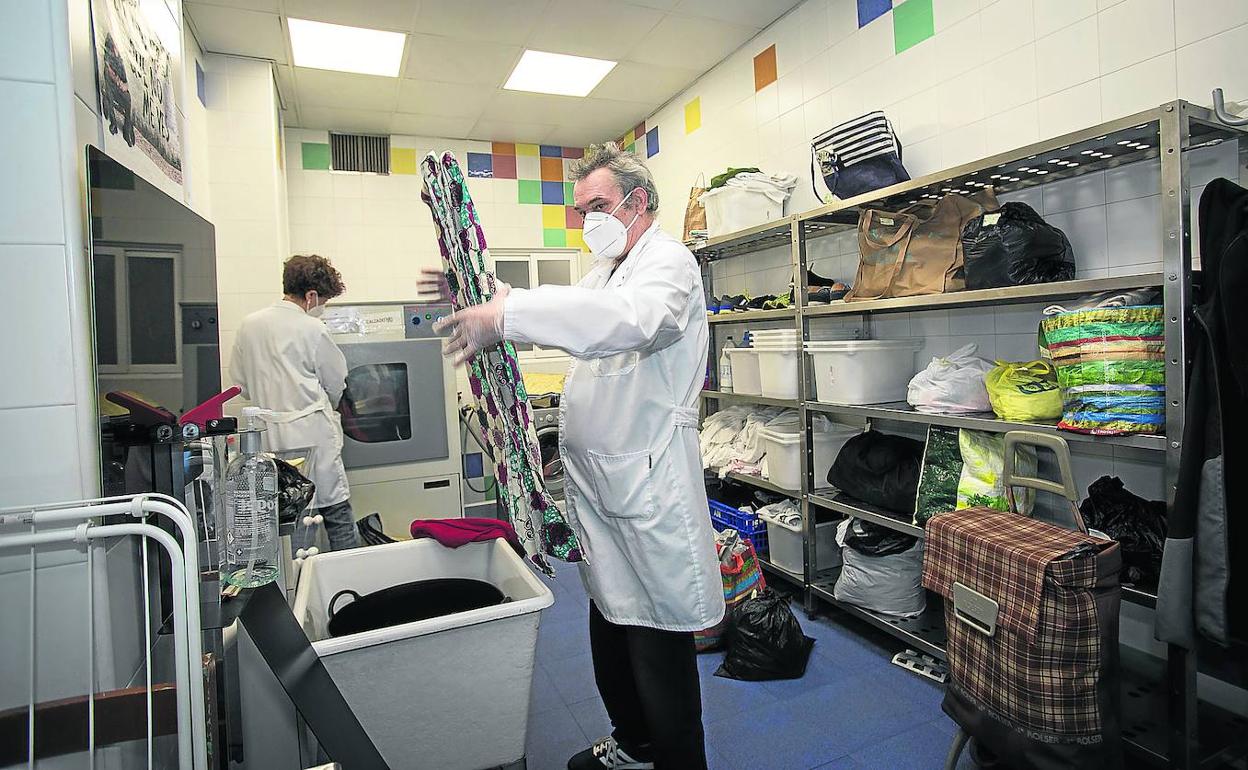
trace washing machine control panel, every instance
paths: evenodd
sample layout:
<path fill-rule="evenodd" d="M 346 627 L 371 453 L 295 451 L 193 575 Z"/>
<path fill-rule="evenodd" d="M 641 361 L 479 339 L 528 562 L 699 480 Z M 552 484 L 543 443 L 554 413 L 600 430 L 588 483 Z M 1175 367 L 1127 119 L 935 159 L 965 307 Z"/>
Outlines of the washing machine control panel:
<path fill-rule="evenodd" d="M 439 337 L 432 328 L 435 321 L 451 314 L 451 306 L 447 304 L 412 304 L 404 306 L 403 311 L 405 328 L 404 335 L 406 339 L 430 339 Z"/>

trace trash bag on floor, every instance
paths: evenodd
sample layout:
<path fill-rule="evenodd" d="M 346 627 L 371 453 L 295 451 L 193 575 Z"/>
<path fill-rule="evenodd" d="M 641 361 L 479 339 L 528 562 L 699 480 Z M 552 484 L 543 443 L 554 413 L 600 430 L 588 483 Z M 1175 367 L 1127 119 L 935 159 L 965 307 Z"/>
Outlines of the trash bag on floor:
<path fill-rule="evenodd" d="M 836 457 L 827 475 L 828 482 L 846 494 L 859 500 L 894 512 L 910 515 L 914 513 L 915 499 L 921 467 L 924 443 L 910 438 L 880 433 L 872 430 L 855 436 L 847 441 Z"/>
<path fill-rule="evenodd" d="M 278 493 L 279 521 L 283 523 L 295 522 L 308 507 L 315 495 L 315 484 L 287 461 L 274 457 L 278 473 Z"/>
<path fill-rule="evenodd" d="M 1103 476 L 1091 484 L 1088 490 L 1089 497 L 1081 503 L 1080 508 L 1088 527 L 1099 530 L 1120 543 L 1123 562 L 1121 581 L 1150 588 L 1156 586 L 1160 572 L 1163 546 L 1167 535 L 1166 506 L 1164 502 L 1146 500 L 1125 489 L 1123 482 L 1117 477 Z"/>
<path fill-rule="evenodd" d="M 971 220 L 963 229 L 962 244 L 965 257 L 966 289 L 980 289 L 1068 280 L 1075 278 L 1076 267 L 1072 247 L 1064 232 L 1045 221 L 1033 208 L 1022 202 L 1008 202 L 996 211 L 985 213 Z"/>
<path fill-rule="evenodd" d="M 740 680 L 757 681 L 800 678 L 804 673 L 815 640 L 806 636 L 786 600 L 768 588 L 739 605 L 733 610 L 726 636 L 727 653 L 724 662 L 716 672 L 716 676 Z"/>

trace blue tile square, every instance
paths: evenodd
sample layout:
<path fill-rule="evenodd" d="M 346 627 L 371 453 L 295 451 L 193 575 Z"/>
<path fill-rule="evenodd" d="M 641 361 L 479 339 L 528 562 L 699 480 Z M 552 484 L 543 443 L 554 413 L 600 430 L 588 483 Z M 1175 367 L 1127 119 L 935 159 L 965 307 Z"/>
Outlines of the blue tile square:
<path fill-rule="evenodd" d="M 892 0 L 857 0 L 857 6 L 858 24 L 859 28 L 866 26 L 869 23 L 889 12 L 892 8 Z"/>
<path fill-rule="evenodd" d="M 471 453 L 463 455 L 464 473 L 465 478 L 472 479 L 482 478 L 484 474 L 483 454 L 479 453 Z"/>
<path fill-rule="evenodd" d="M 860 750 L 850 756 L 853 765 L 832 765 L 832 767 L 885 768 L 892 770 L 928 770 L 933 767 L 946 755 L 953 738 L 931 723 L 925 723 L 891 737 L 887 740 Z M 969 752 L 964 752 L 964 757 L 969 756 Z"/>
<path fill-rule="evenodd" d="M 564 205 L 565 195 L 563 181 L 543 181 L 541 185 L 542 199 L 542 203 L 546 205 Z"/>
<path fill-rule="evenodd" d="M 647 158 L 652 157 L 659 152 L 659 141 L 658 128 L 656 125 L 646 133 L 646 154 Z"/>
<path fill-rule="evenodd" d="M 549 157 L 562 158 L 562 146 L 556 146 L 540 145 L 539 152 L 541 157 Z"/>
<path fill-rule="evenodd" d="M 473 177 L 492 178 L 493 174 L 493 156 L 488 153 L 480 153 L 468 152 L 468 176 Z"/>

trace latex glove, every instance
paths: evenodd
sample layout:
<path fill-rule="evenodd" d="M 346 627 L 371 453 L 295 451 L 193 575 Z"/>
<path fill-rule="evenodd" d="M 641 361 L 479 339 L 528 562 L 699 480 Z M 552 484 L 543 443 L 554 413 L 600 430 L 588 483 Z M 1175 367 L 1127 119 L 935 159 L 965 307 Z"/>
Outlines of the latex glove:
<path fill-rule="evenodd" d="M 504 305 L 511 288 L 506 284 L 499 281 L 495 294 L 488 302 L 457 311 L 435 323 L 432 329 L 439 334 L 446 330 L 450 331 L 449 337 L 443 348 L 444 356 L 454 357 L 455 366 L 462 365 L 482 350 L 503 340 L 504 326 Z"/>
<path fill-rule="evenodd" d="M 433 268 L 423 268 L 417 283 L 417 299 L 423 302 L 451 303 L 452 299 L 451 291 L 445 273 L 441 270 Z"/>

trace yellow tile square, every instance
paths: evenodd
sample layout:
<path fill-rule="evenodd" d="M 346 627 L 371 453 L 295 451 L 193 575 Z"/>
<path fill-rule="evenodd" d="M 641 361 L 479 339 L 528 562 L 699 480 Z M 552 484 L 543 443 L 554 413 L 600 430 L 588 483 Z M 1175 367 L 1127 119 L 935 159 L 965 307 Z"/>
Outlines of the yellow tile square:
<path fill-rule="evenodd" d="M 576 248 L 585 251 L 587 248 L 583 240 L 583 229 L 568 229 L 567 234 L 566 243 L 569 248 Z"/>
<path fill-rule="evenodd" d="M 540 153 L 539 146 L 535 144 L 525 144 L 517 143 L 515 146 L 516 155 L 539 156 Z"/>
<path fill-rule="evenodd" d="M 391 147 L 391 174 L 400 174 L 413 175 L 418 173 L 417 158 L 416 150 L 413 148 L 399 148 Z"/>
<path fill-rule="evenodd" d="M 566 220 L 565 207 L 557 205 L 542 205 L 542 222 L 544 228 L 564 228 L 566 225 Z"/>
<path fill-rule="evenodd" d="M 700 128 L 702 122 L 700 102 L 700 97 L 697 97 L 685 105 L 684 109 L 685 129 L 687 135 Z"/>
<path fill-rule="evenodd" d="M 626 133 L 623 139 L 623 145 L 626 146 L 635 142 L 636 138 L 635 133 L 635 128 Z"/>

